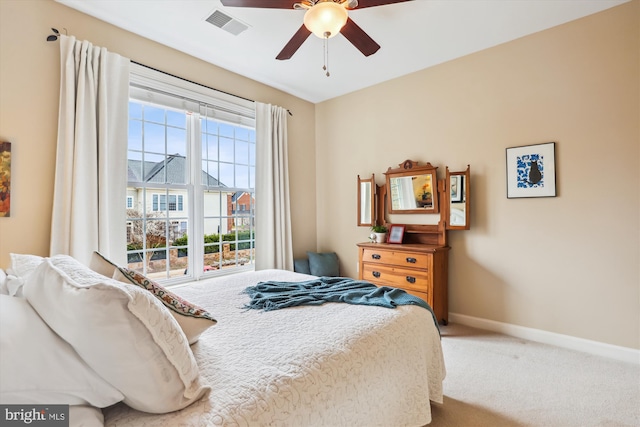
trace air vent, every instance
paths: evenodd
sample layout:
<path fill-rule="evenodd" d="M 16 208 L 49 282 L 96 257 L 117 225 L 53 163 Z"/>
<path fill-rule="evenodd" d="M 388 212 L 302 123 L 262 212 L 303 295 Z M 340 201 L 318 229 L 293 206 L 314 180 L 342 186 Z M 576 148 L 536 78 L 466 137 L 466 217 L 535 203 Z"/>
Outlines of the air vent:
<path fill-rule="evenodd" d="M 249 28 L 248 26 L 237 19 L 230 16 L 224 13 L 219 10 L 215 10 L 206 20 L 208 22 L 213 25 L 226 31 L 234 35 L 238 35 Z"/>

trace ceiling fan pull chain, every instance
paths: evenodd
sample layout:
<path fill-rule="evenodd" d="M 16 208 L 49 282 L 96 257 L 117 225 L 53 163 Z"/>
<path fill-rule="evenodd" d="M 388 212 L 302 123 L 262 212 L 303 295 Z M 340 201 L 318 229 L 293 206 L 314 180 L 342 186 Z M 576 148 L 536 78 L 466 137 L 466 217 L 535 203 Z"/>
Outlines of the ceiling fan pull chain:
<path fill-rule="evenodd" d="M 327 71 L 326 72 L 326 76 L 329 77 L 330 73 L 328 67 L 328 55 L 329 57 L 328 50 L 328 42 L 330 34 L 331 33 L 325 32 L 323 41 L 324 61 L 323 70 Z"/>

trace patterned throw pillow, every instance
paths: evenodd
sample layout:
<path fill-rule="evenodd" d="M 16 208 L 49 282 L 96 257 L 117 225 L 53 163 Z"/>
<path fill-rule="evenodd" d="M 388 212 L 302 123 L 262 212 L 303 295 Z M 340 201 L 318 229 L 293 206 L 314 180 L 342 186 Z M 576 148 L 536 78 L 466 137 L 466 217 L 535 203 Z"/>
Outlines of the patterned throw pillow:
<path fill-rule="evenodd" d="M 125 267 L 119 267 L 113 278 L 117 280 L 123 281 L 122 278 L 149 291 L 164 303 L 164 305 L 171 310 L 171 312 L 178 322 L 186 336 L 190 344 L 194 344 L 198 339 L 202 332 L 211 326 L 215 325 L 217 322 L 208 311 L 176 295 L 165 288 L 136 271 Z"/>
<path fill-rule="evenodd" d="M 116 265 L 98 252 L 94 252 L 90 267 L 95 271 L 101 274 L 126 283 L 131 283 L 141 287 L 149 291 L 163 303 L 169 310 L 178 323 L 188 339 L 189 344 L 194 344 L 202 333 L 208 328 L 216 324 L 217 322 L 208 311 L 176 295 L 160 285 L 138 272 L 134 270 Z"/>

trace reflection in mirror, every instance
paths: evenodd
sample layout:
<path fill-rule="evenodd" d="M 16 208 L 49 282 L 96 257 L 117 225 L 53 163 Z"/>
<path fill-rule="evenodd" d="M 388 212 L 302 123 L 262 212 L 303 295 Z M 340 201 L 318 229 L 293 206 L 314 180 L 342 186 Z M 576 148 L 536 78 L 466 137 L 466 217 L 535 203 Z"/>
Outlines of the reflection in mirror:
<path fill-rule="evenodd" d="M 407 160 L 394 169 L 389 168 L 385 174 L 387 185 L 389 214 L 396 214 L 419 213 L 421 214 L 430 213 L 438 213 L 438 193 L 436 173 L 438 167 L 434 167 L 429 163 L 421 167 L 417 162 Z"/>
<path fill-rule="evenodd" d="M 358 226 L 373 226 L 375 221 L 375 185 L 374 176 L 373 173 L 370 179 L 361 179 L 358 174 L 358 206 L 357 210 L 358 218 Z"/>
<path fill-rule="evenodd" d="M 450 195 L 451 199 L 450 222 L 451 225 L 465 225 L 465 197 L 464 176 L 460 175 L 452 175 L 450 178 Z"/>
<path fill-rule="evenodd" d="M 360 194 L 361 211 L 360 220 L 362 224 L 369 224 L 372 222 L 371 217 L 372 213 L 369 202 L 372 198 L 372 187 L 371 182 L 360 182 Z"/>
<path fill-rule="evenodd" d="M 449 172 L 448 166 L 446 170 L 446 181 L 448 184 L 447 196 L 448 194 L 448 209 L 449 219 L 447 229 L 470 229 L 469 218 L 470 209 L 469 204 L 469 186 L 470 166 L 467 166 L 467 170 L 463 172 Z"/>
<path fill-rule="evenodd" d="M 424 174 L 426 175 L 408 176 L 390 178 L 390 183 L 392 210 L 433 209 L 433 183 L 431 174 Z"/>

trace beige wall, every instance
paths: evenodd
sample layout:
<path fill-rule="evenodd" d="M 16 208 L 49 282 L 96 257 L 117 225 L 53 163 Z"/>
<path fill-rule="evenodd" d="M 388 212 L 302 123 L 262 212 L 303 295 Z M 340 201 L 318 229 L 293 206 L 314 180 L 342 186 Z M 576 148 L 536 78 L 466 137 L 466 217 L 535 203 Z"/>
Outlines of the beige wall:
<path fill-rule="evenodd" d="M 338 251 L 344 273 L 356 277 L 357 252 L 355 243 L 366 240 L 370 230 L 356 227 L 356 176 L 375 173 L 378 184 L 382 185 L 386 169 L 409 159 L 440 165 L 439 176 L 443 178 L 445 165 L 456 171 L 471 165 L 472 204 L 472 230 L 450 232 L 449 308 L 451 312 L 554 332 L 636 349 L 640 348 L 640 231 L 639 227 L 640 111 L 640 3 L 636 0 L 625 5 L 317 105 L 316 112 L 318 248 Z M 506 199 L 505 147 L 556 141 L 558 198 Z"/>
<path fill-rule="evenodd" d="M 51 27 L 66 28 L 70 34 L 152 67 L 243 97 L 282 106 L 292 111 L 294 117 L 289 117 L 289 156 L 291 183 L 293 227 L 295 253 L 302 255 L 316 247 L 315 216 L 308 213 L 315 211 L 315 195 L 307 189 L 315 187 L 315 158 L 307 154 L 315 152 L 314 117 L 315 108 L 312 104 L 117 28 L 49 0 L 0 0 L 0 140 L 12 141 L 12 195 L 11 218 L 0 218 L 0 267 L 8 267 L 10 252 L 48 255 L 57 128 L 59 75 L 59 44 L 45 42 Z"/>

